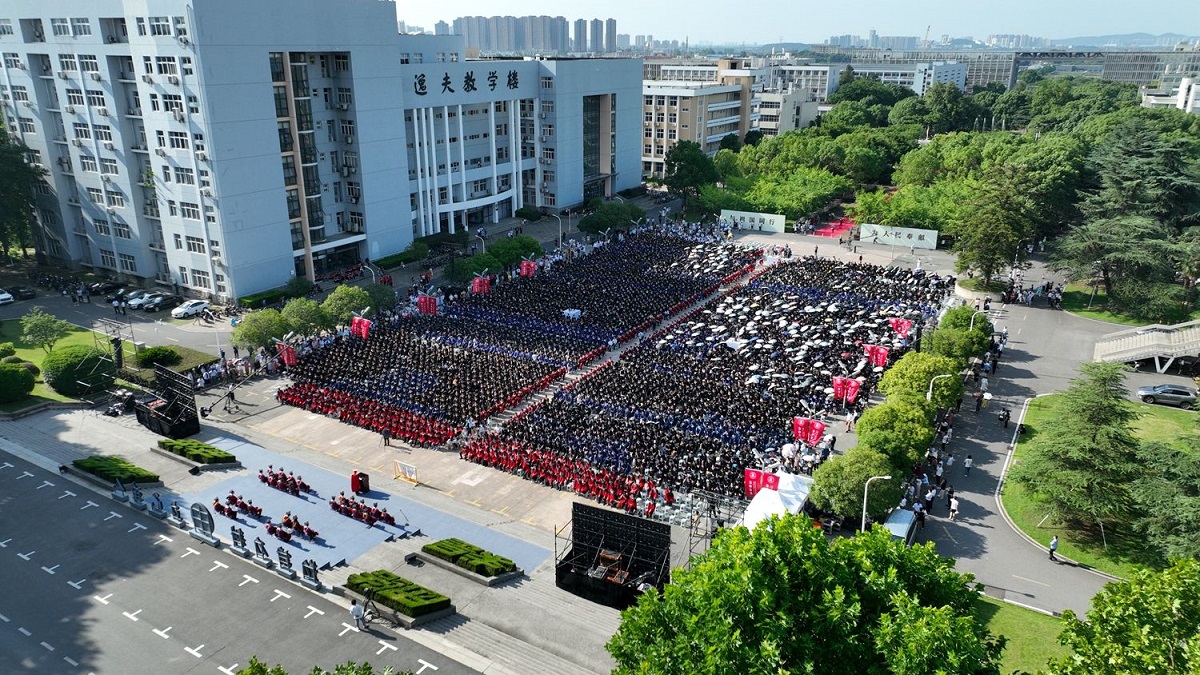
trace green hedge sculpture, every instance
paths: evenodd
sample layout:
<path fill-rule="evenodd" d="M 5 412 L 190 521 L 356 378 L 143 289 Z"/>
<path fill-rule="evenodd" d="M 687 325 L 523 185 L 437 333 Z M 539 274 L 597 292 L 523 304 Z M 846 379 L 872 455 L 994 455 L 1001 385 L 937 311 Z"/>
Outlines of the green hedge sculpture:
<path fill-rule="evenodd" d="M 450 599 L 431 590 L 425 588 L 385 570 L 350 575 L 345 586 L 355 592 L 365 595 L 367 590 L 375 591 L 374 600 L 379 603 L 409 617 L 417 617 L 444 609 L 450 606 Z"/>
<path fill-rule="evenodd" d="M 233 454 L 202 442 L 189 439 L 159 439 L 158 447 L 171 453 L 201 464 L 221 464 L 234 463 L 238 460 Z"/>

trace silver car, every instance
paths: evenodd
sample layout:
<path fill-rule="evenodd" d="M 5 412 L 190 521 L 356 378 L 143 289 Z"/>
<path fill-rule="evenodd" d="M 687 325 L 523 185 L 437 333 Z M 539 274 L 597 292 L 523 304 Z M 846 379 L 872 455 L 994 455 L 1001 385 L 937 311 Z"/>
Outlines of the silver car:
<path fill-rule="evenodd" d="M 1161 385 L 1148 386 L 1139 388 L 1136 393 L 1139 399 L 1145 403 L 1150 404 L 1158 403 L 1168 405 L 1176 405 L 1185 409 L 1191 408 L 1195 403 L 1197 396 L 1196 390 L 1185 386 L 1170 384 L 1159 384 Z"/>

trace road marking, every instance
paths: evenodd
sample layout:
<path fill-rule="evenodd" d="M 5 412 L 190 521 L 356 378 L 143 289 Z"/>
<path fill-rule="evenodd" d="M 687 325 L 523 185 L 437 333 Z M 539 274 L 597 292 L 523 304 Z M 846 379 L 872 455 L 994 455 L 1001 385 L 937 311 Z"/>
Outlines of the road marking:
<path fill-rule="evenodd" d="M 306 607 L 310 610 L 303 618 L 308 618 L 315 614 L 323 615 L 326 613 L 310 605 Z"/>
<path fill-rule="evenodd" d="M 123 616 L 130 619 L 130 620 L 135 622 L 139 621 L 137 615 L 141 613 L 144 610 L 140 609 L 135 612 L 131 613 L 127 612 L 123 612 Z"/>
<path fill-rule="evenodd" d="M 46 649 L 51 652 L 55 651 L 54 647 L 44 641 L 43 641 L 39 643 L 42 646 Z"/>
<path fill-rule="evenodd" d="M 4 623 L 10 622 L 10 619 L 6 616 L 2 614 L 0 614 L 0 621 L 6 622 Z"/>
<path fill-rule="evenodd" d="M 200 555 L 200 552 L 187 546 L 186 551 L 183 555 L 179 557 L 183 558 L 187 557 L 191 555 Z"/>
<path fill-rule="evenodd" d="M 4 462 L 1 466 L 0 464 L 0 469 L 13 468 L 14 466 L 13 464 L 6 462 Z"/>
<path fill-rule="evenodd" d="M 0 547 L 7 548 L 7 544 L 13 540 L 10 538 L 0 542 Z"/>
<path fill-rule="evenodd" d="M 86 502 L 86 504 L 79 510 L 83 510 L 87 508 L 94 507 L 99 507 L 99 504 L 91 501 L 90 500 Z"/>
<path fill-rule="evenodd" d="M 209 571 L 211 572 L 216 570 L 222 568 L 228 569 L 228 565 L 222 562 L 218 561 L 214 561 L 214 565 Z"/>
<path fill-rule="evenodd" d="M 51 567 L 42 566 L 42 570 L 52 575 L 55 574 L 55 570 L 61 565 L 55 565 Z"/>
<path fill-rule="evenodd" d="M 86 581 L 86 577 L 76 582 L 68 581 L 67 583 L 71 586 L 77 590 L 81 590 L 81 585 Z"/>
<path fill-rule="evenodd" d="M 146 526 L 140 523 L 135 523 L 133 528 L 127 531 L 130 533 L 134 532 L 137 530 L 141 529 L 143 530 L 148 529 Z"/>
<path fill-rule="evenodd" d="M 47 480 L 44 480 L 41 486 L 40 486 L 36 489 L 42 489 L 46 487 L 51 487 L 56 485 L 52 482 Z"/>
<path fill-rule="evenodd" d="M 191 654 L 197 658 L 203 658 L 199 650 L 203 648 L 206 645 L 202 644 L 195 648 L 196 649 L 190 648 L 185 648 L 184 652 L 185 651 Z"/>
<path fill-rule="evenodd" d="M 73 491 L 66 490 L 63 495 L 58 498 L 60 500 L 64 498 L 77 496 L 76 493 L 72 492 Z"/>
<path fill-rule="evenodd" d="M 25 479 L 23 478 L 30 477 L 34 477 L 34 474 L 31 473 L 27 471 L 25 471 L 22 475 L 17 477 L 16 480 Z"/>
<path fill-rule="evenodd" d="M 153 632 L 158 635 L 164 639 L 169 639 L 168 632 L 174 627 L 169 627 L 160 630 L 158 629 L 154 629 Z"/>
<path fill-rule="evenodd" d="M 220 667 L 217 669 L 226 675 L 235 675 L 236 670 L 239 664 L 235 663 L 233 666 L 227 667 Z"/>
<path fill-rule="evenodd" d="M 259 583 L 259 580 L 252 577 L 244 574 L 244 581 L 239 584 L 239 587 L 246 585 L 248 583 Z"/>
<path fill-rule="evenodd" d="M 63 657 L 63 660 L 73 667 L 77 667 L 79 665 L 77 661 L 74 660 L 69 657 Z"/>
<path fill-rule="evenodd" d="M 350 625 L 343 622 L 341 625 L 345 628 L 339 633 L 339 637 L 344 635 L 348 632 L 352 631 L 357 632 L 361 632 L 355 627 Z"/>
<path fill-rule="evenodd" d="M 284 592 L 278 589 L 274 589 L 275 595 L 269 602 L 274 602 L 281 597 L 290 599 L 291 596 Z"/>
<path fill-rule="evenodd" d="M 164 542 L 173 542 L 172 538 L 160 534 L 158 537 L 158 541 L 153 545 L 158 545 Z"/>
<path fill-rule="evenodd" d="M 106 521 L 110 520 L 114 518 L 123 518 L 124 516 L 116 512 L 112 511 L 110 511 L 110 516 L 105 518 L 104 521 Z"/>
<path fill-rule="evenodd" d="M 29 561 L 31 557 L 37 551 L 30 551 L 29 553 L 23 554 L 18 554 L 18 558 L 19 557 L 27 561 Z"/>
<path fill-rule="evenodd" d="M 108 599 L 112 597 L 113 593 L 111 593 L 103 597 L 97 596 L 93 596 L 93 598 L 102 604 L 106 605 L 110 604 Z"/>
<path fill-rule="evenodd" d="M 418 663 L 421 664 L 421 668 L 417 671 L 417 675 L 423 672 L 428 668 L 434 670 L 434 671 L 438 670 L 438 667 L 425 661 L 422 659 L 418 659 Z"/>
<path fill-rule="evenodd" d="M 171 341 L 178 342 L 180 341 L 176 338 L 175 338 L 168 336 L 164 336 L 166 340 L 167 339 Z"/>
<path fill-rule="evenodd" d="M 379 650 L 376 653 L 377 656 L 381 654 L 386 650 L 390 649 L 394 651 L 398 650 L 398 648 L 382 640 L 377 640 L 381 646 Z"/>
<path fill-rule="evenodd" d="M 1012 574 L 1013 578 L 1044 586 L 1048 587 L 1051 585 L 1046 583 L 1030 579 Z"/>
<path fill-rule="evenodd" d="M 28 637 L 32 635 L 30 631 L 23 627 L 18 627 L 18 631 Z"/>
<path fill-rule="evenodd" d="M 538 524 L 536 520 L 532 517 L 527 518 L 521 521 L 532 526 L 536 526 Z"/>

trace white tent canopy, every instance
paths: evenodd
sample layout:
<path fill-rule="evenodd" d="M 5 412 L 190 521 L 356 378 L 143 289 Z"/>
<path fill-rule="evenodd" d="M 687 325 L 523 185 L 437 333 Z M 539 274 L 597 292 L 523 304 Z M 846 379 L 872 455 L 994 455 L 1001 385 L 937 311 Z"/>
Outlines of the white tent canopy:
<path fill-rule="evenodd" d="M 752 530 L 761 522 L 767 519 L 772 515 L 785 515 L 788 511 L 779 492 L 769 489 L 762 489 L 754 497 L 744 512 L 741 524 Z"/>

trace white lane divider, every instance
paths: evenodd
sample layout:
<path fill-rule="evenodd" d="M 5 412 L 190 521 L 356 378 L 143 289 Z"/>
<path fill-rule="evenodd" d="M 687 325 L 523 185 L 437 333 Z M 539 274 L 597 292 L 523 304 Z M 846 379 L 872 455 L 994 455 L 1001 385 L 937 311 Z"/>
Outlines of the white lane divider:
<path fill-rule="evenodd" d="M 110 511 L 110 515 L 102 520 L 106 521 L 110 520 L 114 518 L 123 518 L 124 516 L 114 511 Z"/>
<path fill-rule="evenodd" d="M 352 631 L 358 633 L 356 632 L 360 632 L 359 629 L 343 622 L 341 625 L 345 628 L 338 634 L 339 637 L 344 636 L 348 632 Z"/>
<path fill-rule="evenodd" d="M 144 610 L 140 609 L 132 613 L 127 612 L 123 612 L 123 616 L 130 619 L 130 620 L 135 622 L 139 621 L 138 616 L 136 616 Z"/>
<path fill-rule="evenodd" d="M 243 575 L 244 581 L 239 584 L 239 587 L 243 586 L 249 583 L 259 583 L 259 580 L 249 575 Z"/>
<path fill-rule="evenodd" d="M 57 564 L 51 567 L 42 566 L 41 569 L 51 575 L 56 574 L 55 570 L 62 565 Z"/>
<path fill-rule="evenodd" d="M 389 650 L 397 651 L 399 649 L 397 647 L 386 642 L 382 640 L 377 640 L 381 646 L 379 650 L 376 653 L 377 656 L 382 654 L 384 651 Z"/>
<path fill-rule="evenodd" d="M 41 647 L 42 646 L 46 649 L 51 652 L 55 651 L 54 647 L 48 643 L 44 641 L 40 642 Z"/>
<path fill-rule="evenodd" d="M 84 510 L 88 508 L 95 507 L 99 507 L 99 504 L 88 500 L 85 505 L 80 508 L 80 510 Z"/>
<path fill-rule="evenodd" d="M 274 589 L 275 596 L 269 602 L 274 602 L 281 597 L 290 599 L 291 597 L 290 595 L 278 589 Z"/>
<path fill-rule="evenodd" d="M 148 529 L 146 526 L 140 523 L 135 523 L 134 526 L 127 532 L 132 533 L 138 530 L 143 530 Z"/>
<path fill-rule="evenodd" d="M 310 617 L 314 614 L 322 615 L 323 616 L 325 612 L 314 607 L 310 605 L 306 607 L 310 610 L 304 617 L 306 619 Z"/>
<path fill-rule="evenodd" d="M 0 469 L 12 468 L 15 466 L 14 465 L 8 462 L 4 462 L 1 466 L 0 464 Z"/>
<path fill-rule="evenodd" d="M 23 627 L 19 627 L 17 631 L 28 637 L 32 635 L 32 633 L 27 629 Z"/>
<path fill-rule="evenodd" d="M 20 480 L 25 478 L 28 477 L 34 477 L 34 474 L 31 473 L 27 471 L 24 471 L 22 475 L 17 477 L 16 480 Z"/>
<path fill-rule="evenodd" d="M 101 597 L 97 595 L 92 597 L 94 599 L 102 604 L 107 605 L 111 603 L 107 600 L 113 596 L 113 593 L 109 593 L 108 595 Z"/>
<path fill-rule="evenodd" d="M 36 550 L 26 553 L 22 554 L 18 554 L 18 558 L 19 557 L 27 561 L 29 561 L 32 556 L 36 553 Z"/>
<path fill-rule="evenodd" d="M 172 538 L 160 534 L 158 537 L 158 541 L 156 541 L 154 545 L 159 545 L 165 542 L 173 542 Z"/>
<path fill-rule="evenodd" d="M 74 660 L 69 657 L 63 657 L 63 660 L 71 666 L 76 668 L 79 664 L 78 662 Z"/>
<path fill-rule="evenodd" d="M 235 675 L 237 669 L 239 664 L 236 663 L 229 667 L 219 667 L 218 670 L 226 675 Z"/>
<path fill-rule="evenodd" d="M 77 496 L 76 493 L 73 492 L 69 490 L 65 490 L 63 495 L 58 498 L 60 500 L 64 498 L 72 497 Z"/>
<path fill-rule="evenodd" d="M 214 565 L 209 571 L 211 572 L 223 568 L 228 569 L 229 566 L 223 562 L 214 560 Z"/>
<path fill-rule="evenodd" d="M 0 621 L 2 621 L 6 623 L 10 622 L 10 619 L 6 616 L 2 614 L 0 614 Z"/>
<path fill-rule="evenodd" d="M 169 639 L 168 632 L 174 627 L 169 627 L 160 630 L 158 629 L 154 629 L 153 632 L 159 636 L 164 639 Z"/>
<path fill-rule="evenodd" d="M 438 667 L 422 659 L 418 659 L 418 663 L 421 664 L 421 668 L 417 671 L 416 670 L 416 675 L 420 675 L 422 673 L 427 669 L 438 670 Z"/>
<path fill-rule="evenodd" d="M 185 558 L 191 555 L 200 555 L 200 552 L 188 546 L 184 554 L 179 557 Z"/>
<path fill-rule="evenodd" d="M 3 541 L 0 541 L 0 548 L 7 548 L 7 544 L 13 540 L 10 538 Z"/>
<path fill-rule="evenodd" d="M 184 652 L 185 651 L 197 658 L 202 658 L 202 653 L 201 655 L 200 650 L 204 648 L 204 643 L 195 648 L 185 648 Z"/>
<path fill-rule="evenodd" d="M 81 585 L 86 581 L 86 577 L 77 581 L 68 581 L 67 583 L 71 586 L 77 590 L 81 590 Z"/>
<path fill-rule="evenodd" d="M 56 485 L 56 484 L 50 481 L 46 480 L 44 480 L 42 484 L 42 485 L 35 489 L 43 489 L 46 487 L 52 487 Z"/>

